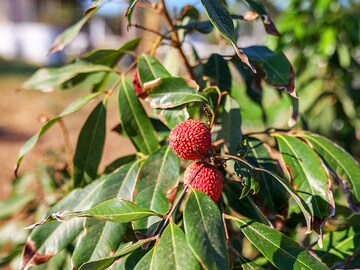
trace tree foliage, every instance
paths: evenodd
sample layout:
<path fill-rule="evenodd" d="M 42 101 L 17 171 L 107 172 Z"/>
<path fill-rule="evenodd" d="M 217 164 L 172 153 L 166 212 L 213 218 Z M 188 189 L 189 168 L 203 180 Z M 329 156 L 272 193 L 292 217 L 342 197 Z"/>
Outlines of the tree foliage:
<path fill-rule="evenodd" d="M 50 176 L 44 181 L 47 209 L 38 222 L 28 227 L 31 231 L 24 243 L 17 243 L 11 252 L 0 258 L 0 265 L 8 264 L 22 250 L 20 269 L 169 269 L 304 269 L 353 268 L 359 267 L 359 254 L 360 172 L 359 164 L 346 150 L 325 137 L 305 129 L 299 115 L 312 119 L 309 114 L 299 111 L 299 100 L 295 85 L 295 71 L 304 68 L 304 59 L 296 59 L 294 67 L 282 51 L 273 51 L 262 45 L 238 48 L 238 25 L 260 19 L 266 32 L 278 39 L 280 34 L 264 5 L 259 0 L 243 1 L 249 9 L 243 14 L 229 8 L 224 1 L 206 0 L 202 2 L 207 18 L 203 20 L 194 6 L 186 6 L 179 12 L 171 15 L 163 0 L 155 4 L 139 1 L 129 1 L 128 22 L 132 24 L 132 14 L 136 9 L 145 7 L 147 12 L 155 11 L 163 20 L 167 29 L 159 33 L 149 51 L 138 51 L 137 46 L 143 42 L 140 38 L 130 40 L 116 50 L 97 50 L 61 67 L 40 69 L 22 85 L 23 89 L 44 91 L 65 89 L 84 83 L 91 93 L 69 105 L 59 116 L 49 120 L 40 131 L 26 142 L 20 151 L 16 173 L 24 156 L 35 146 L 38 139 L 61 118 L 76 112 L 93 100 L 98 102 L 81 129 L 75 152 L 63 174 L 61 184 L 54 187 Z M 209 153 L 203 153 L 203 161 L 220 167 L 225 180 L 221 199 L 216 203 L 207 195 L 183 182 L 183 173 L 188 163 L 177 156 L 170 147 L 167 140 L 170 130 L 188 118 L 202 120 L 212 131 L 212 146 Z M 128 138 L 137 150 L 136 155 L 121 157 L 104 168 L 99 168 L 108 129 L 106 122 L 107 101 L 113 98 L 117 101 L 120 122 L 116 129 L 119 134 Z M 207 56 L 199 55 L 195 46 L 187 52 L 183 45 L 188 35 L 213 35 L 220 32 L 232 53 L 209 52 Z M 76 35 L 84 23 L 94 15 L 103 1 L 94 1 L 82 20 L 59 35 L 50 51 L 62 50 Z M 5 218 L 34 199 L 34 195 L 24 196 L 15 194 L 9 200 L 1 202 L 0 218 Z M 165 68 L 158 49 L 171 46 L 176 50 L 182 69 L 179 74 L 173 74 Z M 138 79 L 143 91 L 138 94 L 131 83 L 133 69 L 138 70 Z M 125 68 L 117 63 L 127 54 L 134 61 Z M 293 16 L 287 28 L 298 27 L 294 21 L 302 19 L 303 14 Z M 350 63 L 338 58 L 344 71 Z M 324 56 L 331 57 L 328 49 L 324 48 Z M 311 45 L 298 43 L 298 47 Z"/>

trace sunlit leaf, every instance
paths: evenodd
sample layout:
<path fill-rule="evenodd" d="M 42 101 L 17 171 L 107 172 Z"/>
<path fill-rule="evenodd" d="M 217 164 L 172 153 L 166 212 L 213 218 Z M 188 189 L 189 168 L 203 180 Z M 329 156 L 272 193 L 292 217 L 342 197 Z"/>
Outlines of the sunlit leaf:
<path fill-rule="evenodd" d="M 296 138 L 281 134 L 274 134 L 279 145 L 280 152 L 283 158 L 290 176 L 290 180 L 292 185 L 299 195 L 307 204 L 311 212 L 313 219 L 312 225 L 314 230 L 321 235 L 324 221 L 333 215 L 334 215 L 334 207 L 335 207 L 332 193 L 330 189 L 331 184 L 330 179 L 325 170 L 319 158 L 313 150 L 303 142 Z"/>
<path fill-rule="evenodd" d="M 79 21 L 75 24 L 68 28 L 57 36 L 51 48 L 47 54 L 51 54 L 58 51 L 61 51 L 77 36 L 81 29 L 88 20 L 95 14 L 99 7 L 100 6 L 95 6 L 95 7 L 88 11 L 86 15 Z"/>
<path fill-rule="evenodd" d="M 119 90 L 118 99 L 118 103 L 121 123 L 126 133 L 134 144 L 137 149 L 145 154 L 149 154 L 153 152 L 159 148 L 159 143 L 153 126 L 150 120 L 140 102 L 137 97 L 133 88 L 124 80 L 122 80 Z"/>
<path fill-rule="evenodd" d="M 116 259 L 129 253 L 139 248 L 145 244 L 149 242 L 156 240 L 153 236 L 152 238 L 148 238 L 134 243 L 132 242 L 131 242 L 121 245 L 113 255 L 102 258 L 98 260 L 88 262 L 83 264 L 79 269 L 80 270 L 102 270 L 108 268 Z"/>
<path fill-rule="evenodd" d="M 231 16 L 226 8 L 220 1 L 214 0 L 201 0 L 202 3 L 209 18 L 213 25 L 217 28 L 224 38 L 231 42 L 234 49 L 240 60 L 250 67 L 254 72 L 256 72 L 252 65 L 251 65 L 247 56 L 242 50 L 237 47 L 235 37 L 235 31 Z"/>
<path fill-rule="evenodd" d="M 208 102 L 207 98 L 201 93 L 197 93 L 197 90 L 188 84 L 185 79 L 178 77 L 166 77 L 159 79 L 158 84 L 150 90 L 149 95 L 150 104 L 153 108 L 162 109 L 172 108 L 176 107 L 193 102 L 201 102 L 207 104 Z"/>
<path fill-rule="evenodd" d="M 50 92 L 57 88 L 60 88 L 66 83 L 80 74 L 91 74 L 101 72 L 114 72 L 114 70 L 108 66 L 102 65 L 93 64 L 82 61 L 76 61 L 76 62 L 60 67 L 46 68 L 42 68 L 35 72 L 27 81 L 23 83 L 20 89 L 29 90 L 37 90 L 45 92 Z"/>
<path fill-rule="evenodd" d="M 229 219 L 233 220 L 241 230 L 249 241 L 277 268 L 286 270 L 290 268 L 295 270 L 305 269 L 312 270 L 329 269 L 314 257 L 303 247 L 299 245 L 296 241 L 276 230 L 258 222 L 247 219 L 242 219 L 229 216 L 225 216 Z"/>
<path fill-rule="evenodd" d="M 171 204 L 167 196 L 167 192 L 175 187 L 178 181 L 180 170 L 180 158 L 173 152 L 169 146 L 164 146 L 147 158 L 142 167 L 134 192 L 134 201 L 139 206 L 147 208 L 160 214 L 165 214 L 170 209 Z M 153 229 L 153 225 L 161 219 L 158 217 L 154 216 L 152 217 L 134 222 L 134 229 L 145 235 L 146 235 Z"/>
<path fill-rule="evenodd" d="M 39 132 L 32 137 L 26 142 L 25 143 L 20 150 L 18 155 L 17 166 L 16 171 L 20 165 L 22 160 L 27 153 L 32 150 L 32 149 L 35 145 L 40 137 L 45 134 L 47 130 L 59 120 L 63 117 L 69 115 L 78 111 L 87 104 L 89 103 L 97 97 L 103 93 L 95 93 L 83 97 L 71 104 L 62 112 L 56 117 L 50 120 L 43 126 Z"/>
<path fill-rule="evenodd" d="M 154 256 L 154 269 L 185 269 L 191 270 L 200 269 L 200 265 L 191 251 L 189 246 L 186 240 L 184 232 L 177 226 L 172 222 L 170 222 L 167 227 L 164 231 L 157 246 Z"/>
<path fill-rule="evenodd" d="M 201 192 L 194 189 L 188 197 L 184 211 L 184 225 L 186 237 L 192 250 L 200 261 L 203 267 L 209 269 L 229 269 L 229 260 L 227 247 L 225 237 L 225 233 L 220 211 L 217 206 L 210 197 Z"/>
<path fill-rule="evenodd" d="M 348 195 L 351 208 L 353 211 L 359 214 L 360 212 L 360 166 L 353 157 L 342 148 L 336 144 L 325 138 L 319 135 L 303 133 L 299 133 L 298 136 L 306 140 L 315 151 L 319 154 L 326 164 L 331 170 L 339 181 L 341 186 Z"/>
<path fill-rule="evenodd" d="M 100 221 L 93 218 L 87 218 L 84 225 L 85 230 L 78 241 L 72 257 L 73 263 L 76 268 L 80 267 L 83 263 L 100 259 L 106 257 L 118 248 L 126 232 L 129 223 L 119 223 Z M 133 190 L 138 176 L 142 160 L 137 161 L 125 165 L 115 173 L 109 175 L 101 189 L 99 191 L 93 202 L 94 205 L 108 199 L 116 197 L 122 198 L 127 200 L 131 199 Z"/>

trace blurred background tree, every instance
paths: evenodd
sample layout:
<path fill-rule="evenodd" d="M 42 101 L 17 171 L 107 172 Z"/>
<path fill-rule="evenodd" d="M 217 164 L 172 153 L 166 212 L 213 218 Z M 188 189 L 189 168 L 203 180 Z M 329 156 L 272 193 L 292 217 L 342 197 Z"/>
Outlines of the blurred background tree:
<path fill-rule="evenodd" d="M 273 10 L 277 10 L 279 16 L 275 22 L 283 37 L 270 39 L 270 45 L 273 49 L 286 51 L 291 59 L 297 76 L 296 87 L 300 97 L 300 108 L 303 127 L 325 135 L 338 142 L 359 159 L 360 155 L 360 64 L 360 2 L 351 0 L 292 0 L 285 4 L 283 0 L 279 4 L 272 0 Z"/>

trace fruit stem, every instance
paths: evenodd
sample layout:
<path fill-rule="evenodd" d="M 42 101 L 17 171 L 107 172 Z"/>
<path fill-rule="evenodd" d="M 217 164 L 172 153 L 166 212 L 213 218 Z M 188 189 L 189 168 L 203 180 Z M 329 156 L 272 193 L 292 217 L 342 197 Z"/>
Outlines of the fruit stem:
<path fill-rule="evenodd" d="M 162 226 L 159 230 L 158 235 L 161 235 L 164 230 L 168 224 L 171 217 L 177 208 L 180 204 L 187 191 L 189 187 L 196 177 L 201 170 L 203 168 L 204 164 L 201 164 L 201 165 L 196 172 L 189 182 L 185 185 L 181 193 L 176 201 L 173 205 L 169 212 L 166 214 L 166 218 Z"/>

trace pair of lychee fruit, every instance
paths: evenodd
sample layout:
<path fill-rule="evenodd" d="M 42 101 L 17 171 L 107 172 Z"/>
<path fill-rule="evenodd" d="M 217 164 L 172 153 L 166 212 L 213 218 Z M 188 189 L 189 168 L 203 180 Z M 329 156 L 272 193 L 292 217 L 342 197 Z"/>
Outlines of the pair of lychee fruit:
<path fill-rule="evenodd" d="M 211 135 L 210 130 L 202 121 L 189 119 L 180 123 L 170 132 L 169 139 L 170 146 L 179 157 L 185 160 L 199 160 L 204 158 L 209 151 L 211 144 Z M 208 163 L 201 161 L 195 161 L 186 168 L 184 175 L 184 184 L 190 184 L 190 186 L 210 196 L 215 202 L 218 201 L 221 195 L 224 184 L 223 176 L 220 169 Z M 136 93 L 140 98 L 144 94 L 144 90 L 141 85 L 137 69 L 134 70 L 133 77 L 133 85 Z"/>
<path fill-rule="evenodd" d="M 169 143 L 174 152 L 181 158 L 187 160 L 198 160 L 188 166 L 184 173 L 184 184 L 190 184 L 190 186 L 210 196 L 215 202 L 218 201 L 221 195 L 224 184 L 223 176 L 219 168 L 212 165 L 206 162 L 201 161 L 207 154 L 211 146 L 211 135 L 210 130 L 202 121 L 189 119 L 178 124 L 175 128 L 171 130 L 169 137 Z"/>

